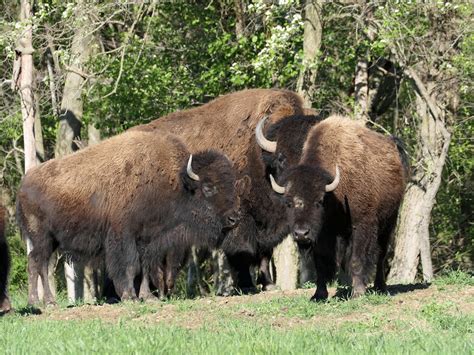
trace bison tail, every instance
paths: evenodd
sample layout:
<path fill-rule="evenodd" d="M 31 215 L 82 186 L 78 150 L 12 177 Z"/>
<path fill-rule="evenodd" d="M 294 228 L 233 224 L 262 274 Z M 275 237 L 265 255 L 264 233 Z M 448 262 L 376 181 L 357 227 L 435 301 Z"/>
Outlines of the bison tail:
<path fill-rule="evenodd" d="M 408 155 L 404 142 L 399 138 L 395 136 L 391 136 L 391 138 L 395 144 L 399 153 L 400 158 L 405 172 L 406 177 L 408 178 L 410 173 L 410 164 Z"/>
<path fill-rule="evenodd" d="M 26 229 L 26 221 L 24 213 L 22 209 L 22 208 L 19 197 L 17 195 L 16 204 L 16 220 L 20 230 L 20 235 L 23 240 L 27 243 L 26 236 L 26 234 L 22 232 Z"/>

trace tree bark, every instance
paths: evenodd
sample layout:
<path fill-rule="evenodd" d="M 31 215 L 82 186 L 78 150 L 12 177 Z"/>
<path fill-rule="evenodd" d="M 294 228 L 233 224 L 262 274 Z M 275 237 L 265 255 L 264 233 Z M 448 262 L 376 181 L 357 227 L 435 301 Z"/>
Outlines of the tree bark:
<path fill-rule="evenodd" d="M 226 256 L 224 252 L 219 249 L 215 249 L 212 253 L 212 258 L 214 269 L 214 284 L 215 290 L 217 295 L 224 296 L 229 296 L 233 294 L 234 290 L 234 278 L 229 264 Z"/>
<path fill-rule="evenodd" d="M 408 69 L 406 73 L 412 80 L 416 88 L 416 100 L 417 114 L 420 120 L 419 125 L 419 144 L 417 148 L 418 166 L 415 173 L 407 187 L 405 197 L 399 215 L 399 221 L 395 236 L 395 253 L 388 279 L 389 283 L 409 283 L 415 280 L 419 261 L 421 260 L 424 282 L 431 282 L 433 275 L 429 237 L 429 227 L 431 212 L 435 203 L 435 198 L 441 182 L 442 172 L 446 159 L 451 138 L 445 126 L 445 117 L 444 113 L 430 93 L 431 89 L 435 87 L 435 83 L 430 81 L 426 87 L 414 70 Z"/>
<path fill-rule="evenodd" d="M 19 91 L 23 121 L 25 173 L 37 164 L 36 158 L 35 135 L 34 125 L 35 123 L 35 113 L 36 107 L 33 89 L 33 74 L 34 72 L 32 38 L 32 26 L 31 21 L 32 15 L 30 2 L 26 0 L 21 0 L 21 7 L 20 20 L 26 24 L 26 26 L 18 43 L 16 50 L 17 57 L 14 65 L 13 84 Z"/>
<path fill-rule="evenodd" d="M 369 90 L 369 71 L 370 51 L 368 48 L 363 51 L 358 60 L 356 65 L 354 85 L 355 89 L 354 116 L 356 120 L 362 120 L 366 122 L 369 120 L 370 101 Z M 361 19 L 360 21 L 363 28 L 365 39 L 370 42 L 374 40 L 375 36 L 375 32 L 371 23 L 373 15 L 373 5 L 363 1 L 361 4 Z"/>
<path fill-rule="evenodd" d="M 297 92 L 303 97 L 305 106 L 310 108 L 312 104 L 312 99 L 316 88 L 317 66 L 317 62 L 321 45 L 322 35 L 322 20 L 321 16 L 322 4 L 321 0 L 306 0 L 305 6 L 304 17 L 303 57 L 303 68 L 299 76 L 297 84 Z"/>
<path fill-rule="evenodd" d="M 298 282 L 298 278 L 299 254 L 297 246 L 291 235 L 286 238 L 273 250 L 273 262 L 275 267 L 276 273 L 274 276 L 276 286 L 283 290 L 292 290 L 296 289 Z"/>
<path fill-rule="evenodd" d="M 355 88 L 354 115 L 356 120 L 369 121 L 369 83 L 368 66 L 368 62 L 367 53 L 365 53 L 365 56 L 357 61 L 356 67 L 355 80 L 354 84 Z"/>
<path fill-rule="evenodd" d="M 236 35 L 237 39 L 239 39 L 244 35 L 245 27 L 245 5 L 243 1 L 241 0 L 234 0 L 234 8 L 236 17 L 235 30 Z"/>

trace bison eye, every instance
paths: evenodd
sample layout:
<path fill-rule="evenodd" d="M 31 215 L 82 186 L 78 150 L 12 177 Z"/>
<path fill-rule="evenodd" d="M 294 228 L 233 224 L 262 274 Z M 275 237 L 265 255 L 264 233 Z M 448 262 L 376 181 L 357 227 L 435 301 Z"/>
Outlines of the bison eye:
<path fill-rule="evenodd" d="M 202 189 L 203 193 L 204 193 L 205 197 L 210 197 L 217 193 L 217 188 L 214 186 L 207 185 L 205 184 Z"/>
<path fill-rule="evenodd" d="M 289 208 L 293 208 L 293 203 L 291 199 L 287 199 L 286 198 L 285 203 L 288 209 Z"/>

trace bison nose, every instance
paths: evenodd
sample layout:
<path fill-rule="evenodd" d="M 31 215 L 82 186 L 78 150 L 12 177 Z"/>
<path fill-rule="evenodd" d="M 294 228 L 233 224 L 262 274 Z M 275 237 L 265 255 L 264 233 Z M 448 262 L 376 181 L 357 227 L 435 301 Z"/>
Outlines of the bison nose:
<path fill-rule="evenodd" d="M 309 235 L 310 229 L 307 227 L 295 227 L 293 231 L 293 236 L 296 242 L 300 242 L 304 243 L 309 241 Z"/>
<path fill-rule="evenodd" d="M 239 216 L 236 214 L 234 214 L 227 217 L 227 222 L 229 226 L 234 226 L 238 223 L 239 219 Z"/>

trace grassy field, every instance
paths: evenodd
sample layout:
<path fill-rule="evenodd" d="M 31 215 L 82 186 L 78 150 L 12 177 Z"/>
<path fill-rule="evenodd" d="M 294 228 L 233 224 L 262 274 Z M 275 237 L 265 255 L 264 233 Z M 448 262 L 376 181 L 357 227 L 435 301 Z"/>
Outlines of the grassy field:
<path fill-rule="evenodd" d="M 63 301 L 58 306 L 45 309 L 41 314 L 31 314 L 27 308 L 20 308 L 26 303 L 23 295 L 12 295 L 16 312 L 0 318 L 0 352 L 5 353 L 44 353 L 53 354 L 74 353 L 160 353 L 171 354 L 196 353 L 217 354 L 276 353 L 289 354 L 315 353 L 340 354 L 401 353 L 474 354 L 474 277 L 458 272 L 437 279 L 431 286 L 419 285 L 391 287 L 392 296 L 369 294 L 359 299 L 346 301 L 333 299 L 327 303 L 317 304 L 307 301 L 314 290 L 278 291 L 267 292 L 252 296 L 212 297 L 193 300 L 172 300 L 165 302 L 141 303 L 126 303 L 114 305 L 84 305 L 68 308 Z"/>

